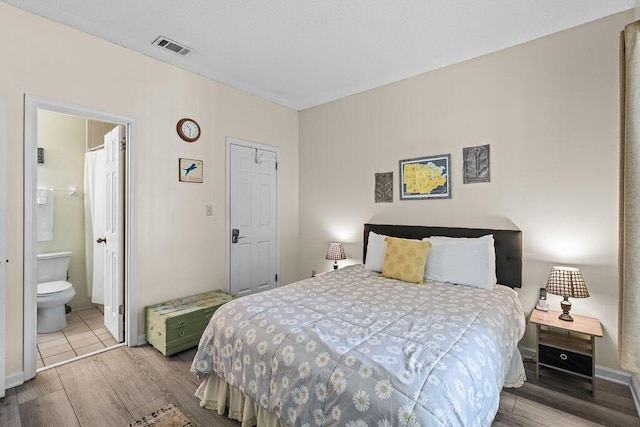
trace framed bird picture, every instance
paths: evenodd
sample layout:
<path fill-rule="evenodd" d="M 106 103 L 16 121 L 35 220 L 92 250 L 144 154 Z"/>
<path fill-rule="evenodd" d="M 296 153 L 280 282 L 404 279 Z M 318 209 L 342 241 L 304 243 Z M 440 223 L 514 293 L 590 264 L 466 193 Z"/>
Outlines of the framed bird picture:
<path fill-rule="evenodd" d="M 179 181 L 182 182 L 203 183 L 203 161 L 201 160 L 188 159 L 184 158 L 179 158 Z"/>

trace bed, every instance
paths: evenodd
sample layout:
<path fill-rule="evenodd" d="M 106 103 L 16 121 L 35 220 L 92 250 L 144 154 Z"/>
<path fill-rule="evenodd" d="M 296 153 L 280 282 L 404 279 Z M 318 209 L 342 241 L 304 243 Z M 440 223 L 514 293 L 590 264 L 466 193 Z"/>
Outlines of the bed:
<path fill-rule="evenodd" d="M 497 413 L 501 388 L 521 385 L 526 377 L 517 344 L 524 334 L 525 317 L 514 287 L 521 287 L 521 236 L 520 231 L 364 224 L 364 265 L 354 265 L 272 290 L 236 299 L 217 310 L 203 334 L 191 370 L 203 381 L 195 393 L 203 406 L 242 422 L 243 426 L 362 426 L 433 425 L 488 426 Z M 429 280 L 421 285 L 383 276 L 369 266 L 379 254 L 373 244 L 382 236 L 390 253 L 395 238 L 412 239 L 411 246 L 429 237 L 433 260 L 442 255 L 442 246 L 456 253 L 461 243 L 492 240 L 491 261 L 495 268 L 494 284 L 483 288 Z"/>

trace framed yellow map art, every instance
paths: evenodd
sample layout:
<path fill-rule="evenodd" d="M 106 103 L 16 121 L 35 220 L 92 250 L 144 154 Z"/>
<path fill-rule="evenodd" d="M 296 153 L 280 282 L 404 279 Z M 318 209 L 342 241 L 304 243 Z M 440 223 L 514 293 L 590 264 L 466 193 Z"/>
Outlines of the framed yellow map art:
<path fill-rule="evenodd" d="M 450 154 L 432 156 L 403 160 L 399 161 L 400 173 L 400 200 L 423 199 L 451 198 L 450 169 Z"/>

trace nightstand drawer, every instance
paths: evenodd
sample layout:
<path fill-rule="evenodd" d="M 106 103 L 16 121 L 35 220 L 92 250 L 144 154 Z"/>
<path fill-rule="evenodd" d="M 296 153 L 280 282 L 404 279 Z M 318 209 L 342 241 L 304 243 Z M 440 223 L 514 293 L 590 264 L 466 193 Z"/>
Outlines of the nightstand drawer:
<path fill-rule="evenodd" d="M 550 347 L 540 344 L 538 357 L 540 363 L 563 369 L 572 372 L 591 377 L 593 376 L 593 364 L 592 357 L 563 350 L 552 347 Z"/>

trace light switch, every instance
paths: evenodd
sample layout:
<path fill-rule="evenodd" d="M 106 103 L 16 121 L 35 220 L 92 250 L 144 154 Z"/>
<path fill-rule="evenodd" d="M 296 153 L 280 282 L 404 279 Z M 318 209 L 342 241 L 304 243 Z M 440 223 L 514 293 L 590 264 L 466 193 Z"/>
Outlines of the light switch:
<path fill-rule="evenodd" d="M 208 216 L 212 216 L 213 214 L 213 205 L 206 205 L 205 208 L 205 215 Z"/>

